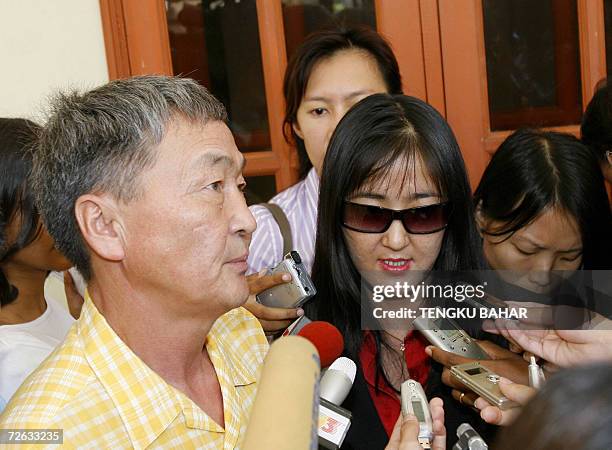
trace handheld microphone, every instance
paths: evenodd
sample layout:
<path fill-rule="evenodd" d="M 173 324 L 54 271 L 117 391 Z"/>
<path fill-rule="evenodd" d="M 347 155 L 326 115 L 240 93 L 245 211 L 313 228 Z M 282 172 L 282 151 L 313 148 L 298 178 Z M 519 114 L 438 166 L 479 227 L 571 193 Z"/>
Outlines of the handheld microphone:
<path fill-rule="evenodd" d="M 312 322 L 307 316 L 303 315 L 291 323 L 283 332 L 281 336 L 297 335 L 302 328 L 307 324 Z"/>
<path fill-rule="evenodd" d="M 344 357 L 340 357 L 334 361 L 332 365 L 327 370 L 321 379 L 320 386 L 320 397 L 338 406 L 343 403 L 352 387 L 356 374 L 356 365 L 351 359 Z"/>
<path fill-rule="evenodd" d="M 319 353 L 321 365 L 322 369 L 331 365 L 342 353 L 344 349 L 344 340 L 342 335 L 338 329 L 328 322 L 320 321 L 310 321 L 306 319 L 302 327 L 298 322 L 290 333 L 303 337 L 310 341 L 317 349 Z"/>
<path fill-rule="evenodd" d="M 488 446 L 483 439 L 474 429 L 470 424 L 466 423 L 462 423 L 457 429 L 456 433 L 459 439 L 455 445 L 453 446 L 453 450 L 487 450 Z"/>
<path fill-rule="evenodd" d="M 340 406 L 346 398 L 353 384 L 356 374 L 356 364 L 348 358 L 344 357 L 340 357 L 329 367 L 321 379 L 320 386 L 320 399 L 318 432 L 320 445 L 325 448 L 335 450 L 341 446 L 348 432 L 351 422 L 352 414 L 347 410 Z"/>
<path fill-rule="evenodd" d="M 295 336 L 281 337 L 272 344 L 265 358 L 256 396 L 253 405 L 242 448 L 246 450 L 260 450 L 281 449 L 310 450 L 316 448 L 317 443 L 318 393 L 318 385 L 320 372 L 319 359 L 316 348 L 306 339 Z"/>

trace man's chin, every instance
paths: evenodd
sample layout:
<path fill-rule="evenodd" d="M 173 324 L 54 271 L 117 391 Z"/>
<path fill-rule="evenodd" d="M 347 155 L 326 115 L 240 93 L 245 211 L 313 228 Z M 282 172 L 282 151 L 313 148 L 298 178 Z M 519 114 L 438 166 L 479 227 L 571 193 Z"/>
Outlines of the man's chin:
<path fill-rule="evenodd" d="M 246 278 L 243 279 L 244 285 L 241 289 L 237 284 L 235 290 L 231 290 L 234 294 L 231 303 L 236 305 L 236 307 L 243 306 L 249 298 L 250 293 L 248 284 L 246 282 Z"/>
<path fill-rule="evenodd" d="M 228 307 L 228 309 L 233 309 L 244 305 L 249 297 L 249 288 L 245 275 L 232 274 L 232 276 L 224 276 L 222 282 L 217 285 L 220 287 L 215 290 L 223 296 L 217 299 L 222 304 Z"/>

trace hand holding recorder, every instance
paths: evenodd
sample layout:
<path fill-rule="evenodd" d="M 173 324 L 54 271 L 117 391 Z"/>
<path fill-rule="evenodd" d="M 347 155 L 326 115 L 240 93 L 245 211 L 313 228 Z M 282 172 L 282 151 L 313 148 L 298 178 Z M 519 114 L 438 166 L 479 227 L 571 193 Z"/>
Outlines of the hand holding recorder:
<path fill-rule="evenodd" d="M 299 307 L 316 294 L 316 290 L 311 280 L 298 252 L 292 251 L 275 267 L 247 277 L 251 295 L 244 306 L 259 319 L 262 326 L 267 335 L 274 335 L 290 326 L 292 320 L 303 315 L 303 310 Z"/>
<path fill-rule="evenodd" d="M 407 380 L 402 384 L 401 393 L 402 412 L 396 423 L 388 444 L 385 450 L 423 450 L 427 449 L 440 450 L 446 450 L 446 431 L 444 425 L 444 412 L 442 399 L 434 398 L 428 403 L 421 385 L 413 380 Z"/>
<path fill-rule="evenodd" d="M 496 374 L 510 379 L 516 382 L 524 384 L 528 384 L 528 364 L 522 357 L 491 342 L 487 341 L 477 341 L 480 347 L 486 351 L 490 359 L 482 360 L 467 358 L 444 351 L 432 346 L 427 347 L 425 351 L 429 355 L 436 361 L 445 366 L 442 376 L 442 380 L 445 384 L 454 389 L 453 396 L 460 401 L 469 405 L 473 403 L 465 398 L 470 396 L 473 401 L 476 397 L 472 394 L 466 395 L 466 386 L 451 375 L 450 370 L 452 366 L 456 366 L 462 364 L 480 362 L 483 367 Z"/>
<path fill-rule="evenodd" d="M 592 319 L 592 329 L 565 330 L 545 329 L 540 328 L 534 329 L 527 324 L 508 323 L 502 320 L 497 320 L 493 323 L 486 323 L 488 332 L 499 333 L 525 350 L 558 366 L 564 367 L 601 361 L 612 361 L 612 321 L 599 315 Z"/>
<path fill-rule="evenodd" d="M 504 378 L 499 379 L 499 388 L 502 394 L 516 405 L 510 409 L 503 410 L 498 407 L 493 405 L 482 397 L 478 397 L 473 405 L 480 410 L 480 416 L 486 422 L 493 425 L 506 426 L 512 423 L 517 418 L 521 411 L 523 406 L 537 393 L 536 389 L 531 387 L 511 382 L 511 381 Z"/>
<path fill-rule="evenodd" d="M 303 314 L 302 308 L 278 308 L 266 306 L 257 302 L 256 295 L 268 289 L 291 281 L 291 275 L 284 273 L 266 274 L 268 273 L 263 271 L 259 273 L 246 276 L 249 287 L 250 293 L 248 300 L 243 306 L 248 310 L 258 319 L 264 331 L 268 335 L 273 335 L 286 328 L 295 319 Z"/>

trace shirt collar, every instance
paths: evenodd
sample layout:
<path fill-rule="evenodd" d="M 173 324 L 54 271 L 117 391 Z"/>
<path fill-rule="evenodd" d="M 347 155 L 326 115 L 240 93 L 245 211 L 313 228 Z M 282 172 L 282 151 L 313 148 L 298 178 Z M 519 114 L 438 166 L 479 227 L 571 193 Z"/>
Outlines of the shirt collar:
<path fill-rule="evenodd" d="M 318 175 L 314 167 L 312 167 L 304 180 L 304 194 L 311 209 L 311 210 L 317 211 L 320 180 Z"/>
<path fill-rule="evenodd" d="M 117 335 L 97 309 L 86 291 L 82 313 L 77 325 L 77 333 L 84 348 L 85 356 L 94 373 L 108 394 L 124 424 L 134 448 L 143 448 L 151 444 L 172 422 L 180 412 L 180 404 L 167 383 L 139 359 Z M 147 426 L 143 426 L 142 419 L 156 418 Z"/>
<path fill-rule="evenodd" d="M 135 448 L 145 448 L 155 441 L 171 424 L 180 413 L 184 414 L 186 426 L 214 432 L 225 432 L 222 428 L 211 419 L 192 401 L 185 395 L 170 385 L 148 366 L 121 340 L 98 310 L 86 291 L 83 310 L 77 326 L 77 331 L 85 353 L 85 357 L 114 404 L 120 417 Z M 227 370 L 236 387 L 256 382 L 257 374 L 251 369 L 246 367 L 237 354 L 223 350 L 224 345 L 220 345 L 219 318 L 213 326 L 208 336 L 206 345 L 216 371 Z M 220 376 L 219 379 L 223 394 L 226 425 L 237 420 L 226 407 L 227 402 L 236 400 L 236 392 L 229 386 L 225 386 Z"/>
<path fill-rule="evenodd" d="M 218 352 L 222 359 L 222 363 L 231 370 L 231 377 L 235 386 L 245 386 L 256 382 L 258 377 L 258 373 L 256 369 L 245 364 L 243 356 L 238 350 L 234 348 L 234 343 L 229 337 L 225 329 L 225 324 L 228 319 L 235 315 L 237 316 L 235 320 L 243 320 L 243 318 L 238 316 L 239 309 L 235 309 L 230 311 L 219 318 L 213 325 L 208 335 L 206 344 L 209 354 Z"/>

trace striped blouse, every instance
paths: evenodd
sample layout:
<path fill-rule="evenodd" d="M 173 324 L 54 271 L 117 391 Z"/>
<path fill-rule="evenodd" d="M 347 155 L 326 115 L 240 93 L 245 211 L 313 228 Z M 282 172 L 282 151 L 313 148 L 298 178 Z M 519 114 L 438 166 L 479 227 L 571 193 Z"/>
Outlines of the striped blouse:
<path fill-rule="evenodd" d="M 290 225 L 293 243 L 293 249 L 299 252 L 306 268 L 310 273 L 314 259 L 319 186 L 319 177 L 313 167 L 304 180 L 276 195 L 270 202 L 276 204 L 284 211 Z M 283 257 L 283 239 L 279 228 L 271 213 L 265 207 L 258 205 L 252 205 L 250 209 L 256 220 L 258 226 L 252 236 L 248 261 L 248 273 L 258 273 L 261 269 L 272 267 L 279 263 Z"/>

